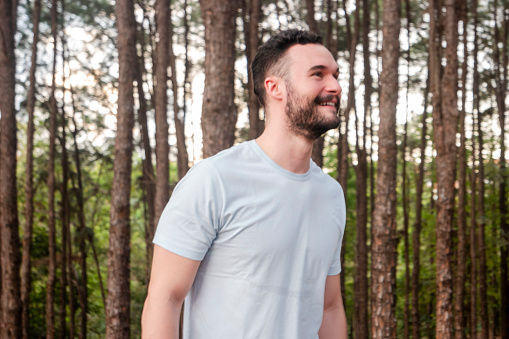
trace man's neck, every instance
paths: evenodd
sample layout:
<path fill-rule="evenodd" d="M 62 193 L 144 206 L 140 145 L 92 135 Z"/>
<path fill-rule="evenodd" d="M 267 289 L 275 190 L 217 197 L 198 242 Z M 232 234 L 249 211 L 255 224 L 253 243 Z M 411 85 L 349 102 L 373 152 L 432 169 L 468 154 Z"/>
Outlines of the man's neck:
<path fill-rule="evenodd" d="M 263 133 L 256 141 L 260 147 L 276 164 L 289 171 L 300 174 L 305 173 L 309 170 L 311 156 L 312 152 L 313 142 L 286 129 L 278 128 L 268 125 Z"/>

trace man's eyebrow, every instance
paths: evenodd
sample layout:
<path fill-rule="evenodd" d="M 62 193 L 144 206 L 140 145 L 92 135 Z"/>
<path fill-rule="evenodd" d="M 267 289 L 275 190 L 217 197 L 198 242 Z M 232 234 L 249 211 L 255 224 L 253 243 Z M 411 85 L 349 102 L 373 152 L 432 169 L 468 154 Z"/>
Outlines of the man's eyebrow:
<path fill-rule="evenodd" d="M 329 68 L 323 65 L 314 65 L 316 66 L 312 66 L 308 71 L 310 72 L 318 70 L 325 70 Z M 336 71 L 332 73 L 336 74 L 339 74 L 339 67 L 335 70 Z"/>

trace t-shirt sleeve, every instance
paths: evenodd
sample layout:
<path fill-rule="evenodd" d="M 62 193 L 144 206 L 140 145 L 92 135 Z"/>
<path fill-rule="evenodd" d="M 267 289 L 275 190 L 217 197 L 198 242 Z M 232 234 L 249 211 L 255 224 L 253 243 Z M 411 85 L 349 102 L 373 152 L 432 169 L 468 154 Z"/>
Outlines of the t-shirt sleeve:
<path fill-rule="evenodd" d="M 332 276 L 341 273 L 342 269 L 341 264 L 341 256 L 342 242 L 344 234 L 346 222 L 346 208 L 344 194 L 342 189 L 340 185 L 338 200 L 339 224 L 340 234 L 334 255 L 332 263 L 329 269 L 328 275 Z"/>
<path fill-rule="evenodd" d="M 153 243 L 181 256 L 194 260 L 202 260 L 215 238 L 220 227 L 220 218 L 223 205 L 223 191 L 220 178 L 214 166 L 209 161 L 204 160 L 193 167 L 177 185 L 174 190 L 171 197 L 160 218 L 153 241 Z"/>

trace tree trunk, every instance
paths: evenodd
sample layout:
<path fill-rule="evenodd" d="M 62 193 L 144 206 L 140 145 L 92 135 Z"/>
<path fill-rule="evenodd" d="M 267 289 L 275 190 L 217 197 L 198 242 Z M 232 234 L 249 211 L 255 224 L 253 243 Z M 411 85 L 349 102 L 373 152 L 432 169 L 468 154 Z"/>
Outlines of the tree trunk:
<path fill-rule="evenodd" d="M 497 20 L 495 18 L 495 30 L 494 55 L 496 86 L 497 109 L 499 114 L 500 134 L 500 147 L 501 153 L 499 165 L 500 169 L 499 196 L 498 203 L 499 207 L 501 240 L 500 253 L 500 282 L 501 298 L 500 302 L 501 336 L 502 339 L 509 339 L 509 321 L 505 320 L 509 318 L 509 279 L 508 272 L 509 242 L 508 204 L 507 199 L 507 175 L 505 136 L 505 123 L 507 87 L 508 59 L 508 45 L 507 38 L 502 38 L 502 51 L 499 50 L 500 36 Z M 504 23 L 502 28 L 502 36 L 507 37 L 509 33 L 509 4 L 505 3 L 504 10 Z M 495 14 L 498 1 L 495 1 Z M 502 53 L 502 61 L 500 56 Z"/>
<path fill-rule="evenodd" d="M 245 5 L 247 8 L 247 16 L 243 15 L 244 30 L 246 49 L 246 55 L 248 71 L 248 81 L 247 85 L 248 91 L 248 105 L 250 126 L 249 130 L 248 139 L 256 139 L 261 134 L 263 127 L 262 122 L 259 117 L 259 102 L 257 97 L 254 93 L 254 84 L 252 78 L 252 74 L 250 70 L 251 63 L 255 56 L 259 46 L 259 23 L 261 12 L 261 4 L 260 0 L 243 0 Z"/>
<path fill-rule="evenodd" d="M 138 66 L 135 70 L 135 76 L 137 84 L 137 90 L 139 103 L 138 116 L 138 120 L 141 137 L 141 148 L 143 149 L 144 155 L 142 162 L 142 174 L 141 185 L 144 192 L 144 199 L 146 203 L 148 212 L 148 216 L 146 216 L 146 230 L 145 234 L 146 248 L 147 272 L 147 279 L 149 276 L 151 259 L 152 257 L 152 242 L 155 228 L 154 224 L 155 212 L 155 180 L 154 170 L 152 162 L 152 150 L 149 137 L 147 117 L 147 104 L 145 96 L 143 76 L 146 72 L 144 65 L 145 43 L 145 37 L 142 26 L 140 24 L 139 34 L 138 34 L 141 52 L 140 56 L 138 56 Z"/>
<path fill-rule="evenodd" d="M 470 325 L 470 338 L 477 338 L 477 257 L 476 228 L 477 223 L 476 216 L 476 183 L 477 179 L 475 162 L 476 152 L 474 135 L 475 129 L 475 116 L 473 119 L 474 122 L 472 126 L 472 162 L 473 162 L 471 171 L 471 190 L 470 195 L 471 199 L 470 214 L 470 260 L 471 264 L 470 281 L 470 311 L 469 315 Z"/>
<path fill-rule="evenodd" d="M 31 278 L 31 258 L 33 230 L 34 206 L 33 167 L 34 125 L 35 89 L 36 82 L 35 75 L 37 64 L 37 47 L 39 36 L 39 25 L 41 9 L 41 5 L 40 0 L 35 0 L 33 11 L 33 34 L 31 64 L 29 79 L 29 86 L 27 98 L 27 111 L 28 115 L 26 157 L 25 178 L 25 225 L 23 235 L 21 279 L 22 328 L 22 339 L 28 339 L 28 333 L 30 325 L 29 311 L 30 295 L 32 281 Z"/>
<path fill-rule="evenodd" d="M 369 334 L 368 329 L 368 283 L 367 279 L 368 263 L 367 232 L 367 218 L 368 214 L 367 203 L 367 165 L 366 150 L 357 146 L 358 163 L 355 167 L 356 175 L 356 238 L 355 267 L 356 267 L 354 279 L 354 334 L 356 339 L 367 339 Z"/>
<path fill-rule="evenodd" d="M 58 0 L 53 0 L 51 11 L 51 28 L 53 40 L 53 60 L 52 79 L 50 103 L 49 152 L 47 186 L 48 184 L 48 251 L 49 255 L 48 274 L 46 297 L 46 339 L 53 339 L 55 335 L 54 295 L 55 294 L 56 270 L 56 237 L 55 195 L 55 172 L 54 168 L 55 156 L 55 148 L 57 125 L 57 111 L 58 109 L 55 95 L 56 87 L 56 72 L 57 44 Z"/>
<path fill-rule="evenodd" d="M 71 246 L 69 234 L 70 230 L 70 217 L 68 189 L 68 179 L 69 175 L 68 160 L 66 145 L 66 131 L 65 127 L 66 123 L 66 117 L 64 108 L 60 107 L 61 115 L 62 134 L 59 139 L 62 150 L 61 155 L 62 174 L 60 211 L 61 229 L 61 255 L 60 286 L 61 300 L 60 298 L 59 310 L 60 326 L 59 337 L 63 339 L 67 337 L 67 328 L 66 324 L 67 312 L 67 306 L 68 300 L 67 293 L 68 283 L 70 286 L 70 292 L 72 292 L 71 280 L 67 280 L 68 266 L 68 261 L 70 262 L 72 258 L 68 256 L 69 252 L 68 250 Z M 73 334 L 69 337 L 74 338 L 74 332 Z"/>
<path fill-rule="evenodd" d="M 168 24 L 170 7 L 170 0 L 156 0 L 156 34 L 158 38 L 156 44 L 156 64 L 154 65 L 156 82 L 155 87 L 155 111 L 156 133 L 156 176 L 155 199 L 155 216 L 154 225 L 157 225 L 160 216 L 169 199 L 169 128 L 167 118 L 167 84 L 169 60 L 168 56 L 169 46 L 169 28 Z"/>
<path fill-rule="evenodd" d="M 372 271 L 371 275 L 372 291 L 372 326 L 372 338 L 396 338 L 396 321 L 395 312 L 396 298 L 394 288 L 395 284 L 397 239 L 396 230 L 396 163 L 397 159 L 396 138 L 396 108 L 398 96 L 398 72 L 400 20 L 400 0 L 383 0 L 383 12 L 384 34 L 382 45 L 382 59 L 383 67 L 381 77 L 379 141 L 379 157 L 377 175 L 375 209 L 373 216 Z"/>
<path fill-rule="evenodd" d="M 426 150 L 427 142 L 426 138 L 427 134 L 427 113 L 429 90 L 429 70 L 424 93 L 424 104 L 422 116 L 422 124 L 420 144 L 420 157 L 418 177 L 416 191 L 416 208 L 415 219 L 412 236 L 413 258 L 412 285 L 412 338 L 421 338 L 420 333 L 420 315 L 419 308 L 420 286 L 420 254 L 421 240 L 422 218 L 422 201 L 424 181 L 425 170 Z"/>
<path fill-rule="evenodd" d="M 404 132 L 402 150 L 402 190 L 403 212 L 404 219 L 403 224 L 404 252 L 405 273 L 404 292 L 404 331 L 403 338 L 408 339 L 410 334 L 410 269 L 409 246 L 409 209 L 407 166 L 406 156 L 408 140 L 408 124 L 410 83 L 411 81 L 410 76 L 411 54 L 410 48 L 411 46 L 410 31 L 411 25 L 410 4 L 410 0 L 405 0 L 406 22 L 407 37 L 408 49 L 406 54 L 407 72 L 406 97 L 405 103 L 406 101 Z"/>
<path fill-rule="evenodd" d="M 366 145 L 367 120 L 371 107 L 371 98 L 372 86 L 369 57 L 370 58 L 368 32 L 369 34 L 369 5 L 367 1 L 362 0 L 363 16 L 363 25 L 362 34 L 364 65 L 364 86 L 365 90 L 364 101 L 364 112 L 362 138 L 358 134 L 358 124 L 357 113 L 355 113 L 356 135 L 356 151 L 358 163 L 355 167 L 356 173 L 356 232 L 357 236 L 355 261 L 356 263 L 356 271 L 354 279 L 355 306 L 354 323 L 354 334 L 356 339 L 367 339 L 369 335 L 368 326 L 368 282 L 367 278 L 368 270 L 367 224 L 368 220 L 368 207 L 367 184 L 368 175 Z M 361 1 L 356 2 L 357 14 L 360 7 Z M 359 21 L 358 14 L 355 20 Z M 362 140 L 362 147 L 360 144 Z"/>
<path fill-rule="evenodd" d="M 349 43 L 349 85 L 347 106 L 342 112 L 340 116 L 341 120 L 339 128 L 338 148 L 337 157 L 338 161 L 337 172 L 337 179 L 342 187 L 346 200 L 347 194 L 348 162 L 349 145 L 348 142 L 348 131 L 349 115 L 351 108 L 355 106 L 354 99 L 355 101 L 355 95 L 354 77 L 355 73 L 354 69 L 355 63 L 355 47 L 356 47 L 359 35 L 359 17 L 357 9 L 355 13 L 354 28 L 354 32 L 353 37 L 350 26 L 350 18 L 346 9 L 346 0 L 343 0 L 342 7 L 346 23 L 346 39 Z M 345 276 L 343 273 L 340 277 L 342 294 L 345 295 Z M 341 251 L 341 261 L 344 262 L 345 258 L 345 251 Z M 342 242 L 344 247 L 347 237 L 344 237 Z"/>
<path fill-rule="evenodd" d="M 177 158 L 178 175 L 179 179 L 183 178 L 189 169 L 189 160 L 186 143 L 185 128 L 185 112 L 182 116 L 182 118 L 179 117 L 180 108 L 178 104 L 178 89 L 176 61 L 173 46 L 173 25 L 171 19 L 171 10 L 170 10 L 168 19 L 169 31 L 169 65 L 171 69 L 171 79 L 173 95 L 173 105 L 176 134 L 177 144 Z"/>
<path fill-rule="evenodd" d="M 189 80 L 189 76 L 191 69 L 191 64 L 189 61 L 189 35 L 190 33 L 188 15 L 188 0 L 184 0 L 183 10 L 184 14 L 183 25 L 184 23 L 184 34 L 185 62 L 183 94 L 183 104 L 182 108 L 184 116 L 187 116 L 188 108 L 187 109 L 188 92 L 187 88 L 192 86 Z M 195 160 L 194 145 L 194 131 L 191 136 L 192 150 L 192 155 L 193 161 Z M 193 121 L 193 119 L 190 120 Z"/>
<path fill-rule="evenodd" d="M 119 71 L 117 124 L 117 133 L 115 141 L 111 208 L 110 209 L 110 236 L 108 256 L 108 293 L 106 307 L 106 338 L 129 338 L 130 330 L 130 271 L 129 267 L 130 247 L 130 197 L 132 146 L 132 132 L 134 120 L 133 107 L 134 103 L 133 96 L 133 89 L 134 71 L 131 65 L 136 64 L 136 48 L 135 44 L 136 27 L 133 4 L 131 0 L 117 0 L 116 11 L 118 34 Z"/>
<path fill-rule="evenodd" d="M 238 5 L 236 1 L 224 0 L 200 0 L 200 6 L 205 27 L 205 86 L 203 95 L 202 116 L 201 121 L 203 133 L 203 157 L 207 158 L 233 145 L 235 134 L 235 127 L 237 119 L 237 109 L 234 103 L 234 85 L 235 39 L 236 27 L 235 23 Z"/>
<path fill-rule="evenodd" d="M 72 298 L 72 281 L 69 275 L 70 264 L 72 261 L 72 247 L 70 233 L 70 210 L 68 190 L 69 172 L 69 167 L 67 150 L 66 129 L 67 122 L 65 110 L 65 101 L 63 100 L 60 109 L 60 116 L 62 133 L 59 139 L 61 147 L 61 158 L 62 180 L 60 188 L 61 199 L 60 204 L 61 235 L 61 253 L 60 290 L 61 296 L 59 308 L 60 326 L 59 337 L 63 339 L 67 338 L 67 326 L 66 322 L 67 316 L 67 303 L 71 309 L 70 301 Z M 65 56 L 66 40 L 64 33 L 61 37 L 62 47 L 62 80 L 65 85 L 66 81 L 66 73 L 65 69 L 66 55 Z M 65 2 L 62 0 L 62 14 L 60 19 L 62 30 L 65 28 L 64 24 Z M 74 339 L 74 326 L 70 326 L 69 337 Z M 66 96 L 66 88 L 63 85 L 62 95 L 64 99 Z M 74 314 L 70 313 L 71 319 L 70 324 L 74 324 L 73 318 Z M 67 289 L 69 285 L 69 299 L 67 295 Z"/>
<path fill-rule="evenodd" d="M 73 191 L 76 191 L 78 206 L 78 227 L 77 231 L 78 235 L 79 261 L 79 265 L 81 273 L 81 278 L 77 286 L 79 302 L 81 311 L 80 322 L 80 332 L 79 339 L 86 339 L 87 329 L 88 299 L 87 274 L 87 265 L 86 260 L 87 256 L 86 245 L 86 236 L 87 232 L 85 219 L 84 208 L 83 187 L 82 180 L 80 156 L 77 140 L 77 136 L 78 130 L 75 117 L 76 111 L 74 100 L 74 92 L 71 86 L 71 98 L 73 109 L 73 113 L 72 117 L 73 127 L 74 159 L 76 170 L 76 175 L 78 183 L 78 189 Z M 103 290 L 102 281 L 99 274 L 99 279 L 101 290 Z"/>
<path fill-rule="evenodd" d="M 466 29 L 463 30 L 463 45 L 464 53 L 462 71 L 462 110 L 460 111 L 459 122 L 460 143 L 458 160 L 459 164 L 459 187 L 458 191 L 457 232 L 457 260 L 454 305 L 455 314 L 454 319 L 455 339 L 465 339 L 465 333 L 464 329 L 465 325 L 463 314 L 465 289 L 466 269 L 466 207 L 467 203 L 466 194 L 466 186 L 467 182 L 466 178 L 467 166 L 465 125 L 466 109 L 466 91 L 467 69 L 468 54 Z M 468 27 L 467 6 L 464 2 L 462 17 L 464 27 Z"/>
<path fill-rule="evenodd" d="M 16 155 L 17 147 L 15 97 L 15 65 L 14 40 L 16 16 L 11 16 L 16 10 L 16 4 L 10 0 L 0 0 L 0 110 L 1 114 L 0 127 L 1 131 L 0 140 L 0 213 L 1 271 L 1 315 L 0 338 L 21 338 L 21 317 L 22 307 L 20 299 L 20 277 L 19 273 L 20 265 L 19 239 L 17 201 L 16 174 Z"/>
<path fill-rule="evenodd" d="M 431 1 L 430 12 L 431 22 L 430 26 L 431 82 L 433 97 L 433 123 L 435 143 L 437 152 L 436 162 L 437 166 L 437 182 L 438 198 L 436 202 L 437 209 L 436 230 L 436 282 L 437 286 L 436 339 L 452 338 L 453 318 L 452 309 L 452 275 L 450 260 L 452 245 L 451 236 L 454 202 L 454 187 L 456 163 L 456 135 L 458 118 L 457 97 L 456 89 L 457 85 L 457 47 L 458 43 L 457 28 L 457 20 L 455 10 L 456 0 L 445 0 L 446 13 L 445 20 L 446 57 L 447 61 L 442 78 L 440 75 L 441 61 L 437 52 L 441 39 L 437 41 L 435 12 L 442 13 L 442 8 Z"/>
<path fill-rule="evenodd" d="M 487 299 L 488 301 L 487 290 L 486 267 L 485 231 L 486 222 L 485 207 L 485 202 L 484 198 L 485 194 L 483 148 L 483 133 L 481 127 L 482 118 L 480 114 L 478 114 L 477 128 L 478 136 L 478 157 L 479 161 L 478 170 L 479 183 L 478 208 L 478 219 L 479 221 L 477 239 L 478 267 L 479 296 L 480 302 L 481 335 L 478 339 L 488 339 L 489 321 Z"/>

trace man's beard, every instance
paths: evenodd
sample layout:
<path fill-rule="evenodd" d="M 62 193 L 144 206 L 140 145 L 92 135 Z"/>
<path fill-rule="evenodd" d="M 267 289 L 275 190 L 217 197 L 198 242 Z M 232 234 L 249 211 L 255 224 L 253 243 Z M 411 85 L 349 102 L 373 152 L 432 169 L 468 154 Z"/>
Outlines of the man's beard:
<path fill-rule="evenodd" d="M 285 110 L 288 118 L 291 130 L 305 137 L 310 140 L 314 140 L 318 138 L 328 130 L 337 128 L 341 122 L 338 114 L 340 101 L 339 96 L 330 95 L 322 96 L 318 96 L 312 99 L 307 99 L 301 96 L 295 94 L 293 87 L 289 84 L 287 84 L 288 93 L 286 106 Z M 320 114 L 319 109 L 320 103 L 328 102 L 333 100 L 336 99 L 336 115 L 326 114 Z"/>

